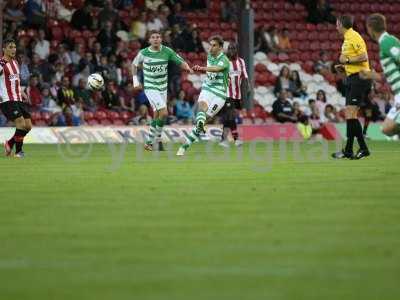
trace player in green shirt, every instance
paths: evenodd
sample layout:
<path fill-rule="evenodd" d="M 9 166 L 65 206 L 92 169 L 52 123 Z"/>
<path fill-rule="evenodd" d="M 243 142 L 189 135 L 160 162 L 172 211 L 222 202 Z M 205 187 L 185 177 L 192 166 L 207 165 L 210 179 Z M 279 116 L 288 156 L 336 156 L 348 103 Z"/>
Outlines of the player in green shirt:
<path fill-rule="evenodd" d="M 162 41 L 160 32 L 153 30 L 150 31 L 149 40 L 150 46 L 141 50 L 132 62 L 133 84 L 134 88 L 144 88 L 144 92 L 150 103 L 154 112 L 154 118 L 150 125 L 150 132 L 147 140 L 145 143 L 145 149 L 150 151 L 153 150 L 156 139 L 160 142 L 165 119 L 168 115 L 167 104 L 168 72 L 168 63 L 171 61 L 181 66 L 182 69 L 192 73 L 193 71 L 189 66 L 175 51 L 168 47 L 161 44 Z M 137 70 L 140 65 L 143 69 L 144 81 L 142 86 L 137 77 Z"/>
<path fill-rule="evenodd" d="M 212 118 L 217 114 L 224 105 L 226 100 L 229 76 L 229 60 L 223 52 L 223 39 L 218 36 L 210 37 L 210 48 L 207 60 L 207 66 L 194 66 L 192 70 L 206 72 L 207 76 L 202 85 L 202 89 L 198 101 L 199 110 L 196 116 L 196 125 L 192 130 L 188 137 L 188 141 L 180 147 L 177 153 L 178 156 L 183 156 L 192 143 L 198 139 L 201 133 L 206 133 L 204 128 L 207 117 Z"/>
<path fill-rule="evenodd" d="M 379 43 L 380 55 L 380 61 L 386 81 L 389 83 L 394 94 L 394 105 L 388 113 L 382 125 L 382 132 L 389 137 L 400 133 L 400 42 L 398 38 L 392 35 L 387 32 L 386 19 L 382 14 L 375 13 L 369 16 L 367 20 L 367 30 L 372 39 Z M 376 80 L 381 80 L 382 76 L 374 71 L 364 71 L 359 75 L 363 77 Z"/>

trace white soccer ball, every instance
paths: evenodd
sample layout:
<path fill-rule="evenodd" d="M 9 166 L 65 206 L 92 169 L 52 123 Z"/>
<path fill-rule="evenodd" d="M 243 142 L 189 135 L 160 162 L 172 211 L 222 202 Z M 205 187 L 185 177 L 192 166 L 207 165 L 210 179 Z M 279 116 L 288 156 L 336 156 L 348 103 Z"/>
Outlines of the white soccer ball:
<path fill-rule="evenodd" d="M 89 89 L 94 90 L 98 90 L 102 88 L 104 84 L 104 80 L 102 76 L 101 75 L 97 73 L 92 73 L 94 74 L 89 75 L 87 83 Z"/>

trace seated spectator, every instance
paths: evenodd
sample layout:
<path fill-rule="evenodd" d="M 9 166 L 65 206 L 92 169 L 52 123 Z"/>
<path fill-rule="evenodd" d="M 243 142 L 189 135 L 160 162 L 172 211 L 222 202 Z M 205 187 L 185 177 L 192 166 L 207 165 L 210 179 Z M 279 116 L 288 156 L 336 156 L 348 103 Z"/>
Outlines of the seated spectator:
<path fill-rule="evenodd" d="M 78 65 L 81 59 L 84 58 L 85 53 L 84 50 L 85 50 L 82 44 L 78 43 L 76 43 L 74 47 L 74 49 L 70 54 L 71 60 L 72 62 L 75 66 Z"/>
<path fill-rule="evenodd" d="M 78 71 L 73 77 L 72 81 L 72 85 L 73 87 L 77 87 L 79 84 L 81 80 L 87 81 L 86 80 L 90 74 L 90 70 L 88 65 L 84 59 L 81 59 L 77 70 Z"/>
<path fill-rule="evenodd" d="M 192 123 L 193 115 L 193 111 L 192 107 L 189 102 L 186 98 L 185 91 L 181 90 L 175 102 L 175 114 L 178 120 L 184 123 L 185 124 L 190 124 Z"/>
<path fill-rule="evenodd" d="M 39 55 L 40 59 L 43 60 L 48 58 L 50 51 L 50 45 L 49 41 L 45 39 L 46 35 L 44 30 L 43 29 L 39 29 L 38 33 L 38 37 L 36 41 L 35 40 L 35 44 L 33 52 Z"/>
<path fill-rule="evenodd" d="M 35 109 L 39 108 L 42 103 L 42 95 L 39 86 L 39 76 L 37 75 L 32 75 L 30 78 L 29 85 L 26 89 L 26 93 L 30 101 L 30 103 L 33 109 Z"/>
<path fill-rule="evenodd" d="M 164 25 L 158 16 L 153 11 L 149 11 L 148 13 L 147 30 L 149 31 L 153 30 L 160 31 L 163 29 L 164 29 Z"/>
<path fill-rule="evenodd" d="M 50 126 L 60 126 L 65 125 L 63 117 L 61 117 L 61 111 L 62 113 L 61 107 L 57 105 L 56 101 L 54 99 L 50 94 L 50 90 L 48 85 L 46 84 L 44 85 L 43 85 L 41 93 L 42 93 L 42 103 L 40 109 L 41 112 L 47 112 L 51 114 Z"/>
<path fill-rule="evenodd" d="M 171 39 L 172 39 L 171 44 L 172 42 L 172 47 L 177 51 L 181 50 L 182 52 L 185 48 L 186 42 L 183 32 L 179 23 L 177 23 L 173 26 L 172 30 Z"/>
<path fill-rule="evenodd" d="M 5 6 L 4 10 L 3 21 L 8 21 L 15 22 L 17 26 L 20 26 L 26 19 L 22 10 L 21 6 L 22 2 L 18 0 L 13 0 L 9 1 L 5 1 Z M 2 7 L 3 9 L 3 4 Z"/>
<path fill-rule="evenodd" d="M 122 79 L 121 70 L 117 65 L 117 58 L 114 53 L 109 56 L 108 63 L 108 78 L 113 81 L 118 85 L 120 85 Z"/>
<path fill-rule="evenodd" d="M 72 63 L 71 55 L 70 55 L 68 47 L 66 44 L 60 44 L 58 47 L 58 53 L 57 53 L 60 60 L 65 66 L 67 66 Z"/>
<path fill-rule="evenodd" d="M 314 99 L 309 99 L 308 104 L 309 102 L 308 113 L 309 121 L 314 131 L 318 131 L 321 126 L 321 121 L 319 108 L 317 107 L 316 102 Z"/>
<path fill-rule="evenodd" d="M 133 39 L 137 39 L 141 41 L 145 41 L 147 32 L 147 15 L 145 11 L 142 11 L 138 19 L 137 19 L 132 22 L 130 32 Z"/>
<path fill-rule="evenodd" d="M 294 111 L 293 107 L 289 101 L 287 99 L 287 92 L 283 89 L 279 94 L 279 95 L 277 99 L 273 104 L 272 109 L 273 107 L 272 113 L 276 121 L 283 123 L 288 122 L 294 122 L 294 123 L 298 121 L 297 117 L 294 115 Z"/>
<path fill-rule="evenodd" d="M 281 34 L 278 35 L 278 39 L 279 41 L 278 46 L 279 50 L 284 52 L 288 52 L 292 50 L 292 48 L 289 36 L 289 30 L 286 28 L 284 28 L 281 33 Z"/>
<path fill-rule="evenodd" d="M 275 26 L 271 26 L 266 30 L 268 31 L 264 34 L 265 40 L 267 44 L 268 52 L 272 52 L 277 53 L 279 52 L 279 39 L 277 29 Z"/>
<path fill-rule="evenodd" d="M 121 107 L 120 100 L 117 94 L 115 86 L 113 81 L 108 81 L 105 89 L 102 93 L 103 105 L 106 109 L 117 111 L 121 111 Z"/>
<path fill-rule="evenodd" d="M 25 14 L 27 21 L 28 25 L 38 28 L 45 26 L 46 22 L 46 17 L 44 9 L 44 5 L 41 0 L 28 0 L 25 5 Z"/>
<path fill-rule="evenodd" d="M 128 82 L 124 85 L 123 89 L 121 89 L 119 93 L 119 97 L 122 109 L 128 111 L 134 112 L 135 110 L 135 91 L 134 91 L 132 82 Z"/>
<path fill-rule="evenodd" d="M 72 125 L 75 126 L 79 126 L 84 125 L 85 121 L 84 120 L 83 105 L 81 101 L 76 101 L 71 107 L 72 121 Z"/>
<path fill-rule="evenodd" d="M 19 67 L 20 69 L 20 74 L 21 86 L 25 86 L 28 85 L 29 81 L 30 74 L 29 65 L 29 59 L 26 55 L 22 54 L 18 54 L 18 58 L 20 63 Z"/>
<path fill-rule="evenodd" d="M 152 118 L 151 117 L 148 113 L 148 109 L 146 105 L 141 105 L 139 108 L 137 115 L 130 121 L 130 124 L 135 125 L 147 125 L 151 122 Z"/>
<path fill-rule="evenodd" d="M 300 78 L 299 72 L 295 70 L 293 71 L 292 71 L 290 75 L 289 86 L 289 90 L 293 96 L 294 97 L 300 97 L 305 98 L 307 95 L 306 90 L 307 90 L 306 86 L 304 86 Z"/>
<path fill-rule="evenodd" d="M 61 85 L 57 93 L 57 104 L 62 108 L 66 121 L 66 125 L 71 126 L 72 124 L 72 110 L 71 106 L 75 103 L 75 97 L 73 89 L 71 87 L 70 81 L 68 77 L 64 75 L 61 79 Z"/>
<path fill-rule="evenodd" d="M 173 25 L 178 24 L 181 26 L 179 27 L 184 27 L 186 24 L 186 18 L 182 12 L 182 6 L 180 2 L 175 2 L 175 4 L 173 6 L 173 13 L 170 14 L 167 18 L 168 18 L 169 26 L 175 26 Z"/>
<path fill-rule="evenodd" d="M 326 104 L 324 114 L 326 122 L 329 122 L 336 123 L 340 122 L 339 116 L 334 106 L 330 104 Z"/>
<path fill-rule="evenodd" d="M 91 92 L 87 89 L 87 83 L 86 79 L 82 78 L 79 81 L 78 85 L 75 89 L 74 92 L 76 101 L 79 101 L 82 105 L 82 109 L 85 111 L 89 111 L 93 112 L 96 111 L 96 106 L 91 96 Z"/>
<path fill-rule="evenodd" d="M 316 95 L 316 105 L 318 109 L 320 118 L 321 118 L 322 122 L 324 122 L 324 114 L 327 103 L 328 105 L 325 91 L 319 89 Z"/>
<path fill-rule="evenodd" d="M 91 30 L 96 29 L 94 25 L 94 21 L 91 13 L 92 9 L 92 5 L 88 0 L 83 7 L 78 9 L 73 13 L 70 24 L 72 25 L 72 27 L 78 30 Z"/>
<path fill-rule="evenodd" d="M 102 49 L 102 53 L 108 55 L 116 46 L 116 45 L 118 38 L 112 28 L 113 26 L 111 22 L 112 21 L 106 21 L 104 27 L 99 33 L 97 37 L 97 40 L 100 44 Z"/>
<path fill-rule="evenodd" d="M 111 80 L 110 79 L 110 71 L 108 63 L 108 58 L 106 55 L 102 55 L 100 61 L 100 62 L 95 69 L 95 72 L 101 74 L 105 81 Z"/>
<path fill-rule="evenodd" d="M 276 80 L 274 89 L 274 93 L 276 96 L 283 90 L 289 90 L 290 86 L 290 70 L 287 66 L 283 66 L 280 71 L 280 73 Z"/>
<path fill-rule="evenodd" d="M 164 4 L 164 1 L 160 0 L 145 0 L 145 7 L 150 10 L 153 11 L 157 11 L 157 10 L 159 6 Z"/>
<path fill-rule="evenodd" d="M 54 77 L 56 81 L 57 82 L 61 82 L 63 77 L 64 77 L 65 73 L 65 67 L 63 63 L 59 62 L 55 64 L 55 73 Z"/>
<path fill-rule="evenodd" d="M 113 2 L 112 0 L 106 0 L 104 6 L 104 8 L 100 11 L 98 16 L 97 18 L 99 23 L 99 27 L 102 28 L 104 28 L 106 23 L 109 22 L 112 24 L 117 21 L 118 17 L 118 12 L 114 9 Z"/>
<path fill-rule="evenodd" d="M 205 51 L 200 37 L 198 33 L 198 30 L 194 29 L 190 34 L 188 39 L 186 40 L 184 52 L 196 52 L 198 53 L 203 52 Z"/>
<path fill-rule="evenodd" d="M 325 74 L 331 73 L 332 63 L 329 59 L 328 53 L 326 51 L 322 50 L 321 52 L 320 50 L 320 58 L 314 65 L 314 71 L 322 75 L 327 75 Z"/>
<path fill-rule="evenodd" d="M 256 52 L 260 51 L 265 53 L 269 52 L 268 44 L 265 38 L 266 33 L 265 28 L 266 27 L 262 26 L 255 30 L 254 35 L 254 52 Z"/>
<path fill-rule="evenodd" d="M 30 62 L 29 69 L 31 74 L 42 74 L 40 65 L 41 61 L 39 55 L 35 54 L 32 54 L 32 58 Z"/>

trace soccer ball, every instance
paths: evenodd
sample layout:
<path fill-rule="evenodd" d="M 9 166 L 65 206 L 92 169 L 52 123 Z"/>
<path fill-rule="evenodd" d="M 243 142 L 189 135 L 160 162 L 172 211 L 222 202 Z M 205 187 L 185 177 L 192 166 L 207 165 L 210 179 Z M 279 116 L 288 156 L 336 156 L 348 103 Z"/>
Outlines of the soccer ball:
<path fill-rule="evenodd" d="M 102 76 L 101 75 L 97 73 L 92 73 L 94 74 L 89 75 L 87 83 L 89 89 L 94 90 L 98 90 L 102 88 L 104 84 L 104 80 Z"/>

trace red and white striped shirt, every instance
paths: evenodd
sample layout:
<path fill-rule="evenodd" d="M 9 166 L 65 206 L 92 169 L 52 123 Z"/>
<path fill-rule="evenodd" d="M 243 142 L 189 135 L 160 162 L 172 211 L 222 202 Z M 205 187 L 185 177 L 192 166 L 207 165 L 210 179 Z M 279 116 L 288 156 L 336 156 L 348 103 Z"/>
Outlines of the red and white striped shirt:
<path fill-rule="evenodd" d="M 22 101 L 21 89 L 20 82 L 20 72 L 18 64 L 16 60 L 6 61 L 3 57 L 0 60 L 0 103 L 10 101 Z"/>
<path fill-rule="evenodd" d="M 242 98 L 241 91 L 241 84 L 243 79 L 248 79 L 248 76 L 245 63 L 243 59 L 239 57 L 237 57 L 237 59 L 230 60 L 229 82 L 228 93 L 228 97 L 234 99 L 240 99 Z"/>

